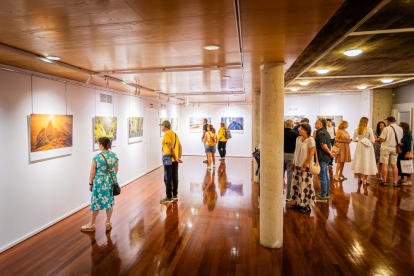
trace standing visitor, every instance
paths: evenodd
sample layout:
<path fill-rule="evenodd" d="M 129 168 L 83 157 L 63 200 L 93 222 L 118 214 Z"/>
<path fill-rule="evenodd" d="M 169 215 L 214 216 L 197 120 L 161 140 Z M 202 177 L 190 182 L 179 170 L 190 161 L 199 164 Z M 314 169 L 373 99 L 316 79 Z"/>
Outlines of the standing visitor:
<path fill-rule="evenodd" d="M 393 175 L 393 187 L 398 187 L 401 185 L 397 182 L 398 180 L 397 153 L 397 145 L 399 145 L 403 136 L 403 129 L 396 125 L 396 121 L 395 117 L 389 116 L 386 120 L 387 127 L 384 128 L 381 134 L 380 139 L 381 143 L 380 156 L 380 161 L 383 165 L 382 166 L 382 175 L 383 181 L 379 184 L 386 187 L 387 185 L 388 164 L 391 164 Z"/>
<path fill-rule="evenodd" d="M 221 157 L 220 160 L 221 161 L 225 160 L 226 152 L 226 146 L 228 139 L 226 139 L 226 132 L 227 128 L 224 122 L 221 122 L 220 126 L 221 126 L 218 133 L 218 140 L 219 138 L 218 144 L 218 148 L 220 156 Z"/>
<path fill-rule="evenodd" d="M 380 160 L 380 151 L 381 145 L 380 136 L 382 132 L 382 131 L 386 126 L 385 127 L 385 122 L 381 121 L 377 123 L 376 131 L 374 133 L 375 140 L 374 149 L 378 172 L 376 178 L 377 181 L 382 182 L 382 173 L 381 175 L 382 170 Z"/>
<path fill-rule="evenodd" d="M 295 125 L 293 129 L 293 131 L 294 131 L 299 134 L 300 121 L 296 121 Z"/>
<path fill-rule="evenodd" d="M 346 162 L 347 163 L 351 162 L 350 146 L 349 145 L 352 141 L 349 134 L 346 130 L 349 126 L 347 121 L 341 121 L 338 127 L 337 134 L 336 132 L 335 144 L 340 150 L 336 159 L 337 166 L 336 167 L 336 173 L 334 177 L 335 182 L 336 181 L 344 180 L 348 179 L 343 175 L 344 166 Z"/>
<path fill-rule="evenodd" d="M 202 140 L 203 146 L 204 148 L 205 146 L 205 142 L 204 144 L 205 137 L 206 131 L 207 133 L 208 122 L 207 118 L 204 118 L 203 121 L 203 132 L 201 142 Z M 204 160 L 203 163 L 208 163 L 208 161 L 206 160 Z M 208 159 L 207 153 L 206 156 Z"/>
<path fill-rule="evenodd" d="M 328 133 L 329 133 L 331 140 L 331 146 L 333 146 L 335 141 L 335 139 L 336 131 L 334 126 L 332 126 L 332 119 L 326 119 L 327 121 L 327 126 L 326 128 Z M 328 167 L 332 174 L 332 172 L 333 160 L 335 159 L 331 158 L 331 160 L 328 165 Z"/>
<path fill-rule="evenodd" d="M 216 146 L 218 138 L 216 132 L 215 128 L 210 124 L 208 126 L 206 134 L 204 140 L 205 147 L 205 151 L 207 155 L 207 161 L 208 161 L 207 165 L 207 169 L 211 170 L 211 163 L 213 164 L 213 168 L 215 168 L 215 160 Z"/>
<path fill-rule="evenodd" d="M 370 185 L 368 177 L 377 174 L 377 168 L 375 158 L 374 146 L 375 138 L 372 129 L 368 125 L 368 118 L 362 117 L 360 120 L 358 127 L 355 131 L 353 137 L 353 141 L 358 143 L 357 144 L 354 155 L 354 159 L 351 168 L 354 172 L 356 177 L 358 177 L 358 184 L 361 183 L 361 178 L 364 185 Z"/>
<path fill-rule="evenodd" d="M 286 201 L 291 201 L 291 185 L 292 181 L 293 171 L 290 169 L 293 162 L 294 154 L 296 146 L 296 140 L 299 135 L 293 129 L 293 121 L 289 119 L 285 122 L 286 126 L 284 130 L 284 173 L 286 170 L 287 176 Z"/>
<path fill-rule="evenodd" d="M 406 186 L 412 185 L 411 180 L 411 174 L 408 174 L 402 173 L 401 165 L 401 161 L 409 159 L 408 156 L 412 149 L 412 135 L 409 128 L 409 124 L 405 122 L 401 122 L 399 125 L 403 130 L 403 138 L 401 139 L 402 147 L 402 151 L 398 156 L 397 160 L 398 174 L 400 178 L 398 182 L 400 184 Z M 408 180 L 404 181 L 404 177 L 408 178 L 406 179 Z"/>
<path fill-rule="evenodd" d="M 169 121 L 165 121 L 161 124 L 160 124 L 162 132 L 164 132 L 164 136 L 162 142 L 163 159 L 164 167 L 164 180 L 166 188 L 166 197 L 159 202 L 161 203 L 171 203 L 174 201 L 178 201 L 178 163 L 182 163 L 181 157 L 182 155 L 182 146 L 178 137 L 171 129 L 170 131 L 171 125 Z M 169 162 L 165 162 L 164 159 L 169 159 Z"/>
<path fill-rule="evenodd" d="M 324 201 L 330 198 L 329 194 L 330 190 L 330 180 L 328 174 L 328 165 L 331 159 L 335 157 L 335 154 L 331 152 L 331 137 L 326 128 L 327 122 L 325 118 L 318 118 L 315 124 L 315 128 L 317 129 L 315 136 L 316 136 L 315 142 L 316 146 L 316 151 L 320 168 L 321 169 L 318 177 L 320 181 L 321 188 L 321 192 L 317 195 L 316 200 L 319 201 Z"/>
<path fill-rule="evenodd" d="M 288 208 L 293 209 L 299 209 L 301 213 L 310 213 L 310 206 L 315 206 L 315 193 L 313 185 L 313 176 L 310 172 L 310 167 L 315 151 L 315 141 L 311 135 L 311 129 L 310 125 L 306 123 L 302 123 L 299 132 L 300 136 L 296 140 L 296 145 L 294 155 L 294 160 L 291 169 L 293 172 L 294 177 L 292 181 L 292 186 L 291 190 L 292 198 L 296 202 Z"/>
<path fill-rule="evenodd" d="M 91 219 L 89 223 L 81 227 L 81 231 L 90 232 L 95 232 L 95 222 L 100 210 L 106 210 L 107 219 L 105 225 L 107 231 L 111 231 L 112 227 L 111 218 L 113 211 L 114 202 L 113 189 L 114 184 L 117 183 L 117 175 L 119 167 L 119 160 L 116 154 L 108 150 L 111 149 L 111 140 L 107 137 L 102 137 L 98 139 L 99 149 L 102 151 L 94 157 L 92 162 L 89 181 L 89 188 L 92 193 L 90 210 L 92 211 Z"/>

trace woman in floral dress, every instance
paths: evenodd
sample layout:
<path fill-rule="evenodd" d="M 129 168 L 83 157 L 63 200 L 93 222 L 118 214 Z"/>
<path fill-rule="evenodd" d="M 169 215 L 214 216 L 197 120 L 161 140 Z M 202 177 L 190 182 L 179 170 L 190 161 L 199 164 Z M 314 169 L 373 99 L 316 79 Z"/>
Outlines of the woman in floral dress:
<path fill-rule="evenodd" d="M 91 219 L 89 223 L 82 226 L 81 231 L 94 232 L 95 230 L 95 222 L 96 218 L 99 213 L 99 210 L 106 210 L 107 218 L 105 226 L 107 231 L 112 230 L 112 224 L 110 221 L 113 211 L 114 202 L 113 189 L 114 181 L 117 182 L 118 164 L 119 166 L 118 159 L 115 153 L 108 151 L 111 147 L 111 142 L 109 138 L 105 137 L 98 138 L 99 147 L 102 152 L 98 154 L 93 158 L 89 183 L 89 188 L 92 193 L 90 210 L 92 211 Z M 112 173 L 113 180 L 108 170 L 108 165 Z"/>

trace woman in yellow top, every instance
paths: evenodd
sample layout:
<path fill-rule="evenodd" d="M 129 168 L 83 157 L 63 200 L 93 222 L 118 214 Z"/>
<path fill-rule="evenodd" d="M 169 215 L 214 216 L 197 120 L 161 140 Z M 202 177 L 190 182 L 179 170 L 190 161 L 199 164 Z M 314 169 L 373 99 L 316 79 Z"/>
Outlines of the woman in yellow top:
<path fill-rule="evenodd" d="M 213 168 L 215 168 L 215 158 L 216 146 L 218 138 L 216 132 L 215 128 L 210 124 L 211 125 L 208 125 L 207 131 L 205 137 L 204 136 L 205 151 L 207 155 L 207 161 L 208 161 L 207 165 L 207 169 L 211 169 L 211 161 L 213 164 Z"/>
<path fill-rule="evenodd" d="M 220 161 L 221 161 L 225 160 L 226 152 L 226 146 L 228 139 L 226 139 L 226 132 L 227 128 L 224 122 L 221 122 L 221 128 L 219 129 L 218 136 L 218 149 L 221 159 L 220 157 Z"/>

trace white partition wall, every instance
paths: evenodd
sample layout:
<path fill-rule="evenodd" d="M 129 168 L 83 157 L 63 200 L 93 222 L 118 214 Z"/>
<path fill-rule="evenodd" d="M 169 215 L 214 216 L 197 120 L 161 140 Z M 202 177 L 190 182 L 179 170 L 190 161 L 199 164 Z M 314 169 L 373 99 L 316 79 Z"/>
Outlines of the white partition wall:
<path fill-rule="evenodd" d="M 0 145 L 2 145 L 2 157 L 0 161 L 0 221 L 2 221 L 0 240 L 0 252 L 51 225 L 89 204 L 90 194 L 88 185 L 91 160 L 100 151 L 93 151 L 93 116 L 116 116 L 118 120 L 117 143 L 113 150 L 120 158 L 119 184 L 124 185 L 146 173 L 146 160 L 153 160 L 155 164 L 161 165 L 160 151 L 147 150 L 149 142 L 145 139 L 141 142 L 128 144 L 128 117 L 145 117 L 145 110 L 152 104 L 157 111 L 160 107 L 160 103 L 154 100 L 143 99 L 121 94 L 117 94 L 69 84 L 65 87 L 65 83 L 33 77 L 33 93 L 31 93 L 31 76 L 0 70 Z M 30 163 L 29 158 L 29 141 L 28 116 L 32 113 L 47 114 L 73 115 L 73 151 L 71 155 Z M 144 124 L 144 138 L 146 132 L 158 133 L 154 147 L 161 148 L 159 133 L 159 113 L 154 112 L 151 124 Z M 180 117 L 180 108 L 176 105 L 163 103 L 166 107 L 165 112 L 168 117 L 175 116 Z M 105 93 L 113 96 L 113 104 L 100 102 L 100 93 Z"/>

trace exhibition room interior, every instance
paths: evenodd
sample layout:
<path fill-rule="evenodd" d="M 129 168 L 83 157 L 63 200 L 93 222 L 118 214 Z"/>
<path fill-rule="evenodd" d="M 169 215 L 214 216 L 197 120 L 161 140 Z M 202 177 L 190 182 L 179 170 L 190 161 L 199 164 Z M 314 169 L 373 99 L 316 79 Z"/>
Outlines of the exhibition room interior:
<path fill-rule="evenodd" d="M 284 120 L 308 118 L 313 131 L 318 117 L 334 118 L 337 126 L 342 119 L 348 121 L 351 137 L 363 116 L 369 118 L 369 126 L 376 130 L 377 123 L 391 116 L 413 128 L 414 90 L 414 0 L 152 0 L 76 0 L 56 1 L 2 0 L 0 4 L 0 119 L 2 154 L 0 165 L 0 234 L 0 275 L 353 275 L 412 275 L 414 268 L 414 193 L 410 186 L 382 187 L 373 177 L 370 185 L 361 185 L 354 176 L 350 163 L 346 163 L 344 172 L 348 179 L 330 183 L 330 200 L 313 205 L 309 214 L 294 212 L 285 201 L 286 185 L 281 167 L 274 167 L 280 180 L 272 180 L 284 187 L 274 193 L 281 216 L 274 217 L 282 228 L 283 239 L 275 249 L 262 245 L 265 209 L 259 202 L 259 187 L 264 187 L 255 174 L 257 165 L 252 153 L 261 141 L 274 141 L 277 149 L 274 159 L 282 156 Z M 98 141 L 99 137 L 109 137 L 119 161 L 118 181 L 123 191 L 115 199 L 111 231 L 105 231 L 105 214 L 101 211 L 97 219 L 95 232 L 81 232 L 81 226 L 89 222 L 91 198 L 88 184 L 92 160 L 100 151 Z M 162 142 L 164 134 L 159 125 L 165 120 L 169 121 L 182 146 L 183 163 L 179 165 L 178 203 L 159 204 L 165 194 Z M 204 118 L 218 130 L 224 121 L 231 131 L 225 161 L 216 152 L 216 167 L 210 170 L 203 162 L 206 158 L 202 140 Z M 321 190 L 319 180 L 314 178 L 315 191 Z M 350 144 L 352 158 L 357 144 Z"/>

